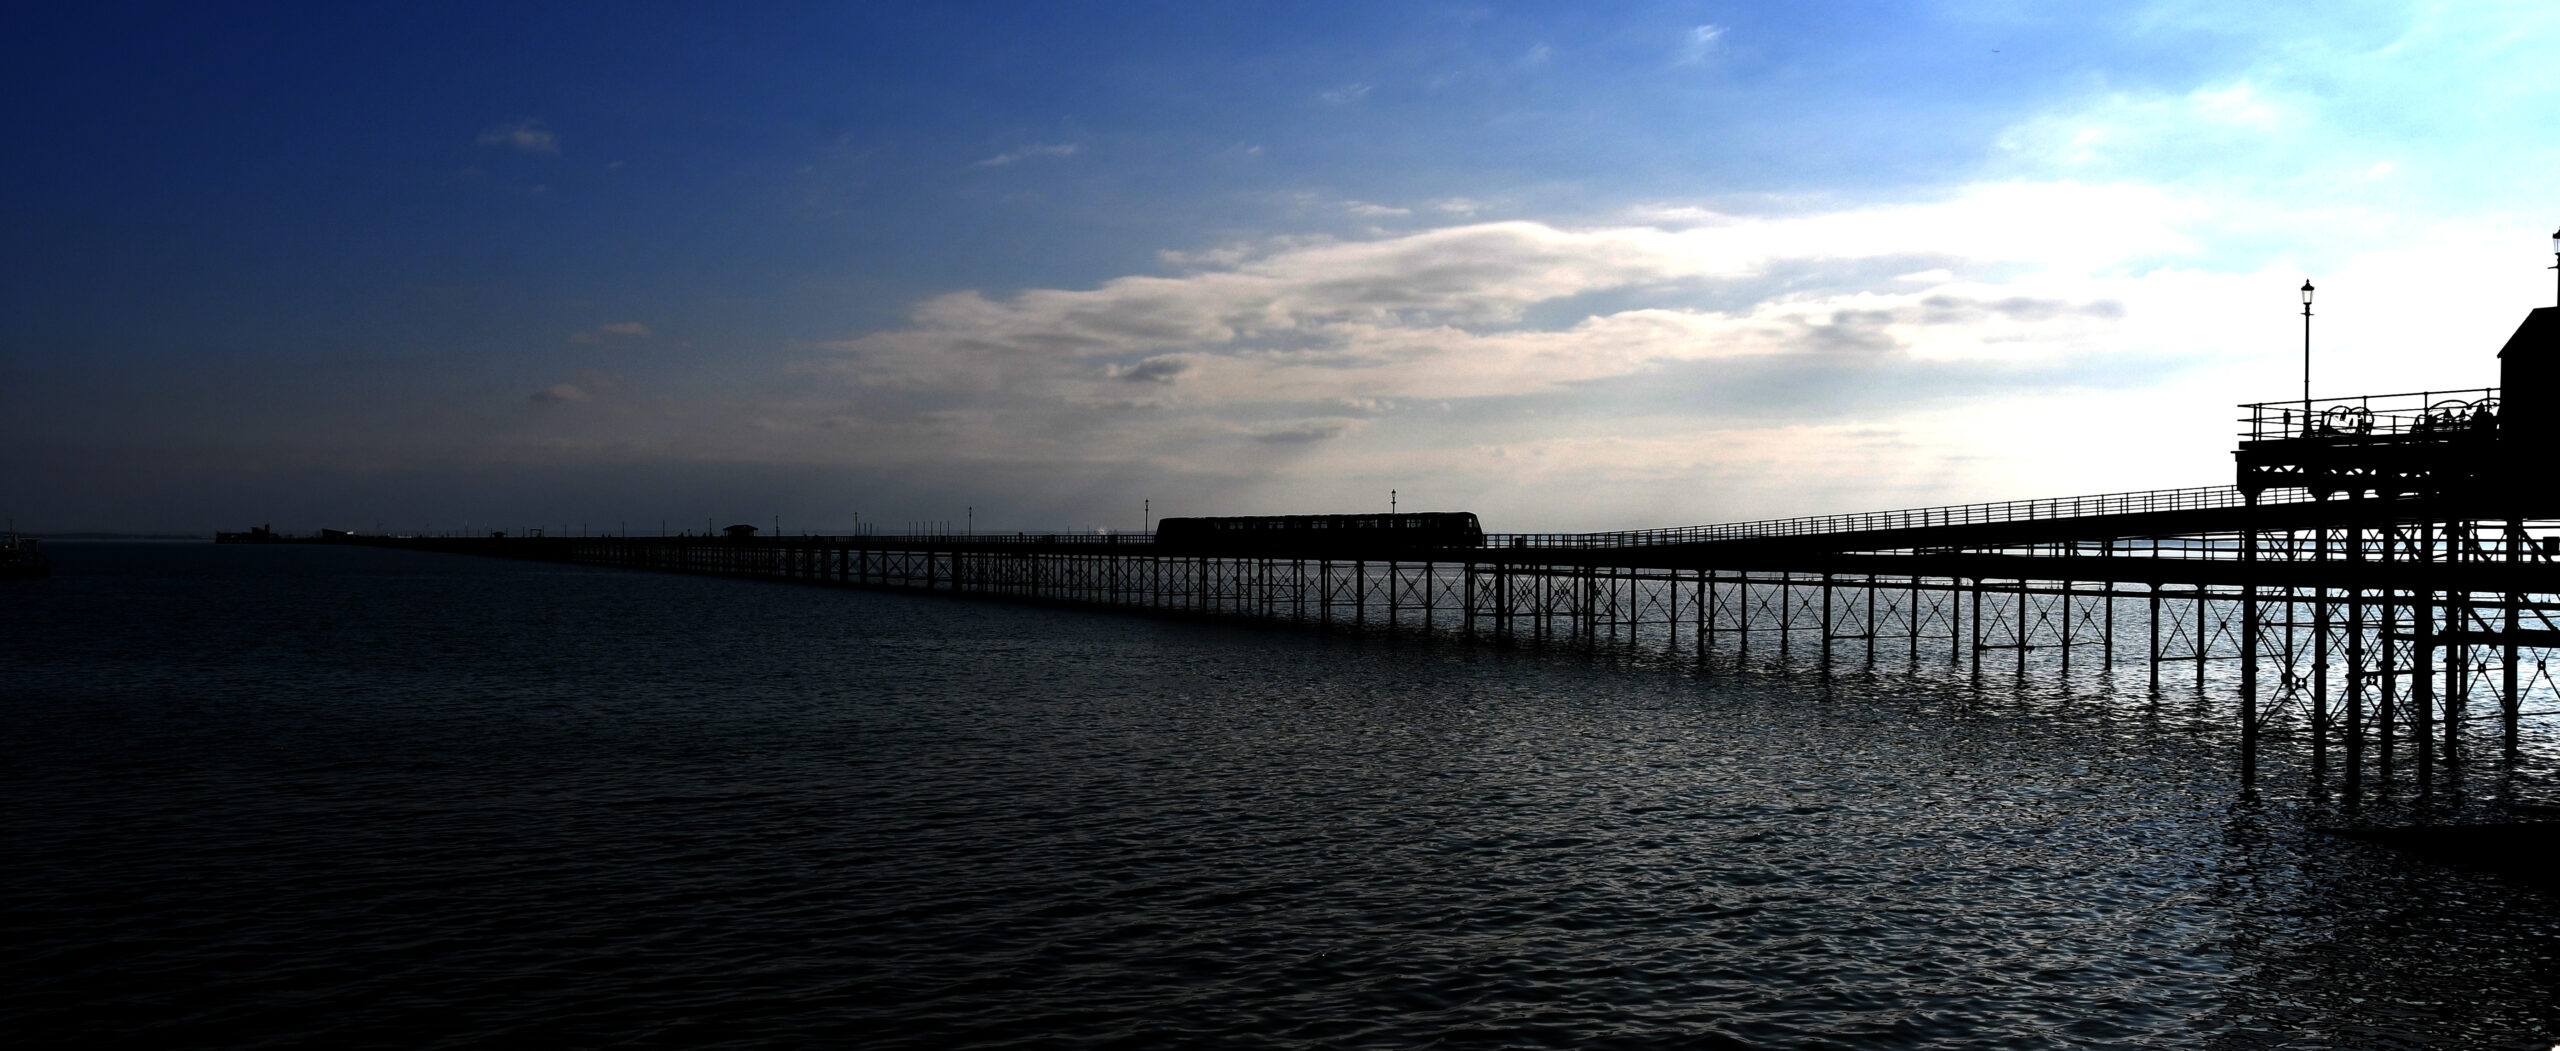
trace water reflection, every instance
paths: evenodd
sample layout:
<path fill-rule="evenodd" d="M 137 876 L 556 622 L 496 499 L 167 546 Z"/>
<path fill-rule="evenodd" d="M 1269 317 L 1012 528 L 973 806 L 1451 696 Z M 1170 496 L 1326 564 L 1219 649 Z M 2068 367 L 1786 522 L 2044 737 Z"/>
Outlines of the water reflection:
<path fill-rule="evenodd" d="M 2023 675 L 1934 660 L 1838 661 L 1827 679 L 1767 661 L 1273 632 L 1067 611 L 363 551 L 102 551 L 87 573 L 73 553 L 0 646 L 0 697 L 19 732 L 0 745 L 0 834 L 25 857 L 0 900 L 18 956 L 0 1012 L 34 1042 L 490 1042 L 923 1046 L 1207 1042 L 1300 1046 L 2546 1046 L 2555 1030 L 2554 903 L 2541 893 L 2315 833 L 2310 801 L 2235 791 L 2225 713 L 2211 698 L 2031 662 Z M 2302 774 L 2278 749 L 2267 782 Z"/>

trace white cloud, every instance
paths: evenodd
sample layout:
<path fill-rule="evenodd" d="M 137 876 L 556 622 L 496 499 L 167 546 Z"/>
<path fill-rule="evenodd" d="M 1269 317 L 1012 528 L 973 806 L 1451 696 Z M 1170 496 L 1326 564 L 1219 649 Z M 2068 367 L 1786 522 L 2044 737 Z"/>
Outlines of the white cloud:
<path fill-rule="evenodd" d="M 1726 216 L 1701 206 L 1658 203 L 1649 203 L 1625 209 L 1625 217 L 1628 222 L 1650 225 L 1679 227 L 1726 220 Z"/>
<path fill-rule="evenodd" d="M 1346 201 L 1343 206 L 1346 212 L 1355 216 L 1371 218 L 1408 216 L 1412 214 L 1412 209 L 1380 205 L 1357 201 Z"/>
<path fill-rule="evenodd" d="M 1683 34 L 1675 61 L 1680 64 L 1691 65 L 1704 63 L 1713 52 L 1724 34 L 1725 28 L 1719 25 L 1703 24 L 1691 28 Z"/>
<path fill-rule="evenodd" d="M 1130 365 L 1111 364 L 1106 366 L 1104 374 L 1109 378 L 1135 383 L 1169 384 L 1190 368 L 1190 362 L 1179 355 L 1161 355 L 1147 358 Z"/>
<path fill-rule="evenodd" d="M 1358 420 L 1336 419 L 1307 419 L 1269 427 L 1251 432 L 1252 441 L 1267 444 L 1295 445 L 1315 443 L 1339 437 L 1357 425 Z"/>
<path fill-rule="evenodd" d="M 2176 94 L 2110 93 L 2081 105 L 2038 116 L 2004 132 L 1997 146 L 2016 160 L 2068 170 L 2131 164 L 2177 168 L 2208 168 L 2234 174 L 2259 165 L 2296 166 L 2307 160 L 2303 152 L 2318 120 L 2317 103 L 2305 97 L 2280 98 L 2252 82 L 2238 81 Z"/>
<path fill-rule="evenodd" d="M 1046 158 L 1065 158 L 1074 156 L 1083 150 L 1080 143 L 1060 143 L 1056 144 L 1035 144 L 982 159 L 973 163 L 972 167 L 998 167 L 1010 165 L 1027 159 Z"/>
<path fill-rule="evenodd" d="M 618 340 L 636 340 L 649 338 L 653 333 L 649 326 L 639 321 L 626 321 L 605 324 L 593 329 L 579 332 L 571 336 L 571 342 L 588 345 L 600 344 Z"/>
<path fill-rule="evenodd" d="M 508 147 L 524 152 L 545 155 L 557 155 L 559 151 L 556 137 L 540 120 L 528 118 L 487 128 L 478 135 L 477 142 L 482 145 Z"/>
<path fill-rule="evenodd" d="M 1372 90 L 1369 84 L 1353 82 L 1345 84 L 1319 93 L 1318 98 L 1325 103 L 1338 106 L 1356 103 L 1366 98 Z"/>
<path fill-rule="evenodd" d="M 2244 81 L 2220 88 L 2200 89 L 2188 97 L 2188 110 L 2198 120 L 2220 125 L 2265 131 L 2274 129 L 2293 119 L 2290 107 L 2267 100 L 2256 87 Z"/>
<path fill-rule="evenodd" d="M 2254 193 L 2287 210 L 2332 191 L 2373 192 L 2354 181 L 2380 163 L 2394 164 L 2393 211 L 2443 209 L 2443 214 L 2479 214 L 2489 200 L 2542 205 L 2531 182 L 2511 173 L 2548 170 L 2559 150 L 2546 135 L 2516 134 L 2515 129 L 2539 126 L 2560 100 L 2560 84 L 2547 74 L 2560 43 L 2560 8 L 2547 3 L 2486 1 L 2464 4 L 2345 5 L 2309 21 L 2266 8 L 2203 3 L 2154 5 L 2134 19 L 2137 32 L 2204 33 L 2222 39 L 2259 34 L 2265 44 L 2241 50 L 2235 63 L 2185 79 L 2144 77 L 2142 89 L 2095 77 L 2088 92 L 2058 99 L 2002 136 L 1994 160 L 2025 176 L 2125 179 L 2184 184 L 2200 197 Z"/>
<path fill-rule="evenodd" d="M 551 386 L 537 391 L 530 395 L 530 400 L 537 404 L 551 405 L 581 402 L 591 399 L 589 393 L 581 387 L 565 383 Z"/>

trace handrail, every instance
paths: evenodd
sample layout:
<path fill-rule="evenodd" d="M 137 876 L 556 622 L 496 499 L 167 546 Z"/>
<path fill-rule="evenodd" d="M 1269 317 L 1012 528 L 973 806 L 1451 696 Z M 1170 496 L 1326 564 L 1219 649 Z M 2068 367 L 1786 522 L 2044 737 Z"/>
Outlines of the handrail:
<path fill-rule="evenodd" d="M 2407 398 L 2425 401 L 2452 395 L 2479 394 L 2496 395 L 2498 387 L 2457 389 L 2438 391 L 2420 391 L 2358 395 L 2310 399 L 2313 405 L 2369 402 L 2374 400 Z M 2278 407 L 2300 407 L 2302 398 L 2289 399 L 2277 399 L 2255 403 L 2241 403 L 2241 408 Z"/>
<path fill-rule="evenodd" d="M 1514 534 L 1487 539 L 1493 546 L 1542 548 L 1615 548 L 1909 529 L 2246 506 L 2249 502 L 2241 490 L 2230 485 L 2004 501 L 1621 532 L 1562 534 Z M 2260 496 L 2259 504 L 2302 502 L 2314 499 L 2308 492 L 2269 491 Z"/>

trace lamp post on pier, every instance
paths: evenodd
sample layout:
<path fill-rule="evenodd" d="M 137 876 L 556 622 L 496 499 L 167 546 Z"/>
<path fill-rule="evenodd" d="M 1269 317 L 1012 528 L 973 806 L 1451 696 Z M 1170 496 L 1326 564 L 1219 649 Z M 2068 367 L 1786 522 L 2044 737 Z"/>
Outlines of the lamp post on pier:
<path fill-rule="evenodd" d="M 2311 372 L 2311 308 L 2315 291 L 2312 283 L 2307 278 L 2300 290 L 2304 322 L 2303 417 L 2303 435 L 2309 438 L 2313 433 L 2310 390 Z"/>

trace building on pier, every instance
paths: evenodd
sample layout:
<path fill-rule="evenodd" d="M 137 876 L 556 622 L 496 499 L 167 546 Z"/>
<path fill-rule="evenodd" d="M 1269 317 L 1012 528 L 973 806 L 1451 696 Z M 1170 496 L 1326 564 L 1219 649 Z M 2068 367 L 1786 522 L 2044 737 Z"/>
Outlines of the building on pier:
<path fill-rule="evenodd" d="M 2560 307 L 2533 310 L 2499 352 L 2501 387 L 2245 404 L 2244 428 L 2236 454 L 2238 488 L 2253 496 L 2271 489 L 2300 488 L 2317 497 L 2429 497 L 2514 503 L 2524 513 L 2538 512 L 2551 495 L 2548 486 L 2534 484 L 2551 466 L 2554 414 L 2560 407 Z"/>

